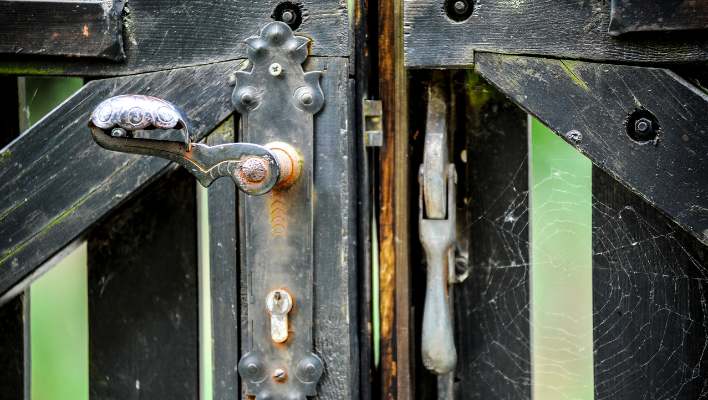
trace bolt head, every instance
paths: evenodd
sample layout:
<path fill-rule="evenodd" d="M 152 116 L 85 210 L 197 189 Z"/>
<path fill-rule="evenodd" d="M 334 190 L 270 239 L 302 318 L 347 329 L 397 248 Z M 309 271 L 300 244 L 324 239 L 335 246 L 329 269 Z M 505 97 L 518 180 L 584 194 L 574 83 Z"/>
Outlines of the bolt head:
<path fill-rule="evenodd" d="M 241 175 L 244 180 L 249 183 L 257 183 L 261 182 L 267 177 L 268 167 L 262 159 L 253 157 L 246 160 L 241 166 Z"/>
<path fill-rule="evenodd" d="M 639 118 L 635 123 L 635 131 L 639 133 L 645 133 L 649 132 L 652 128 L 652 121 L 646 118 Z"/>
<path fill-rule="evenodd" d="M 281 75 L 283 70 L 281 65 L 278 63 L 272 63 L 269 67 L 269 71 L 270 75 L 275 76 L 279 76 Z"/>
<path fill-rule="evenodd" d="M 282 21 L 288 24 L 292 23 L 295 19 L 295 15 L 293 11 L 289 10 L 285 10 L 282 14 L 281 17 Z"/>

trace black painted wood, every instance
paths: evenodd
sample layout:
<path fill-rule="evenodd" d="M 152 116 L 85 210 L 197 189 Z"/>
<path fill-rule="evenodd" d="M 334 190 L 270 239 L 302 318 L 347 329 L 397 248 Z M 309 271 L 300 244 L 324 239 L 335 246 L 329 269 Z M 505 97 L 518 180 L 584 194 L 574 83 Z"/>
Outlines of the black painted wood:
<path fill-rule="evenodd" d="M 88 234 L 89 342 L 90 397 L 98 399 L 197 399 L 199 391 L 199 361 L 197 277 L 196 198 L 194 179 L 187 171 L 180 169 L 168 174 L 150 186 L 137 197 L 127 202 Z"/>
<path fill-rule="evenodd" d="M 220 179 L 213 183 L 208 189 L 209 258 L 211 303 L 212 333 L 211 341 L 212 349 L 212 376 L 214 400 L 233 400 L 239 391 L 239 377 L 236 369 L 239 358 L 239 294 L 238 290 L 239 264 L 237 253 L 238 222 L 237 218 L 236 187 L 231 179 Z M 234 119 L 228 119 L 207 138 L 207 143 L 212 145 L 235 142 L 235 132 Z"/>
<path fill-rule="evenodd" d="M 471 268 L 468 279 L 454 286 L 455 330 L 458 353 L 456 399 L 531 399 L 531 381 L 529 306 L 528 154 L 527 133 L 527 114 L 493 89 L 476 80 L 470 72 L 462 95 L 457 97 L 458 110 L 463 116 L 458 122 L 457 137 L 465 143 L 458 143 L 454 155 L 458 173 L 458 204 L 464 208 L 464 212 L 458 212 L 458 218 L 469 218 L 458 233 L 470 241 L 469 258 Z M 461 149 L 466 149 L 467 164 L 460 161 Z M 491 93 L 491 100 L 482 100 Z"/>
<path fill-rule="evenodd" d="M 232 112 L 231 89 L 227 83 L 228 74 L 238 66 L 240 62 L 228 62 L 199 67 L 89 82 L 78 92 L 0 153 L 0 191 L 3 195 L 0 210 L 0 235 L 3 239 L 0 245 L 0 294 L 5 292 L 24 280 L 46 260 L 85 231 L 88 227 L 128 197 L 137 189 L 161 173 L 168 163 L 162 159 L 107 151 L 94 143 L 86 126 L 90 112 L 102 100 L 111 96 L 130 93 L 147 94 L 164 98 L 172 102 L 184 111 L 190 120 L 194 132 L 201 137 L 211 131 Z"/>
<path fill-rule="evenodd" d="M 683 30 L 703 30 L 708 29 L 708 2 L 703 1 L 663 0 L 645 0 L 641 2 L 634 2 L 630 0 L 611 0 L 609 33 L 615 35 L 631 32 L 641 32 Z"/>
<path fill-rule="evenodd" d="M 102 1 L 45 1 L 5 0 L 0 2 L 0 54 L 31 55 L 42 55 L 103 58 L 114 61 L 120 61 L 125 57 L 122 41 L 122 23 L 121 16 L 124 4 L 123 0 L 115 0 L 107 3 Z"/>
<path fill-rule="evenodd" d="M 468 1 L 475 6 L 471 17 L 463 22 L 455 22 L 447 16 L 445 4 L 453 4 L 455 1 L 431 0 L 406 0 L 405 4 L 404 32 L 406 65 L 410 67 L 438 67 L 471 66 L 475 61 L 475 52 L 482 51 L 511 54 L 540 55 L 561 58 L 634 63 L 684 62 L 708 59 L 708 35 L 685 33 L 659 33 L 643 37 L 615 38 L 608 33 L 610 18 L 610 4 L 605 0 L 554 0 L 530 1 L 486 0 Z"/>
<path fill-rule="evenodd" d="M 96 76 L 131 74 L 245 58 L 247 48 L 242 40 L 256 34 L 261 26 L 273 20 L 273 13 L 280 0 L 254 1 L 244 0 L 132 0 L 126 3 L 122 17 L 125 60 L 119 63 L 108 61 L 80 59 L 29 59 L 5 56 L 0 57 L 0 73 L 21 74 L 50 74 Z M 349 31 L 347 3 L 336 0 L 314 0 L 302 2 L 291 2 L 299 5 L 302 13 L 302 23 L 296 32 L 315 38 L 310 53 L 317 56 L 346 56 L 350 54 L 351 40 Z"/>
<path fill-rule="evenodd" d="M 689 235 L 607 174 L 595 166 L 593 170 L 593 318 L 595 398 L 599 400 L 614 399 L 696 399 L 705 397 L 708 368 L 708 248 Z"/>
<path fill-rule="evenodd" d="M 349 64 L 345 58 L 311 58 L 305 63 L 304 70 L 325 70 L 321 80 L 325 101 L 323 109 L 315 115 L 314 172 L 315 192 L 314 247 L 315 285 L 313 319 L 314 324 L 313 335 L 315 353 L 321 357 L 325 365 L 325 370 L 318 387 L 318 399 L 354 399 L 359 397 L 359 358 L 357 313 L 356 230 L 356 198 L 354 153 L 355 141 L 351 120 L 353 112 L 351 81 L 348 76 Z M 240 277 L 241 343 L 248 342 L 248 281 L 245 272 Z"/>
<path fill-rule="evenodd" d="M 29 354 L 25 347 L 25 323 L 24 318 L 25 312 L 24 305 L 28 298 L 23 294 L 14 298 L 0 307 L 0 363 L 1 367 L 0 372 L 0 400 L 19 400 L 25 398 L 25 383 L 26 375 L 25 366 L 26 358 Z"/>
<path fill-rule="evenodd" d="M 0 114 L 2 117 L 2 124 L 0 127 L 0 148 L 4 147 L 17 137 L 20 133 L 19 114 L 19 101 L 18 78 L 13 76 L 0 76 L 0 90 L 3 94 L 0 98 Z"/>
<path fill-rule="evenodd" d="M 595 165 L 606 171 L 667 215 L 701 241 L 708 244 L 708 136 L 708 95 L 670 71 L 663 69 L 568 61 L 485 53 L 477 55 L 477 68 L 481 74 L 529 112 L 536 116 L 571 145 L 591 159 Z M 638 142 L 628 137 L 626 125 L 630 115 L 640 108 L 653 113 L 660 127 L 656 141 Z"/>
<path fill-rule="evenodd" d="M 29 340 L 28 334 L 29 330 L 28 312 L 29 298 L 28 292 L 24 292 L 0 305 L 0 367 L 0 400 L 13 400 L 24 399 L 28 396 L 29 368 L 29 350 L 28 346 Z M 3 122 L 0 128 L 0 146 L 3 147 L 19 135 L 19 105 L 18 78 L 14 77 L 0 77 L 0 90 L 4 95 L 0 97 L 0 118 Z"/>

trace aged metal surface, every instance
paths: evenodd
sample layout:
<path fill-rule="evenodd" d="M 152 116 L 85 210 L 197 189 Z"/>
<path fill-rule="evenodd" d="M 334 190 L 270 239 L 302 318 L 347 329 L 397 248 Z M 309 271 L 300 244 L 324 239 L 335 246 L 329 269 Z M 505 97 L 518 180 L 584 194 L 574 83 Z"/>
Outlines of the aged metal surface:
<path fill-rule="evenodd" d="M 446 170 L 443 175 L 447 182 L 447 186 L 445 203 L 447 214 L 442 218 L 425 218 L 424 213 L 423 187 L 419 203 L 419 228 L 420 240 L 426 255 L 427 273 L 425 299 L 422 330 L 422 355 L 424 366 L 435 374 L 442 375 L 450 372 L 455 368 L 457 357 L 453 334 L 452 318 L 448 293 L 448 285 L 450 281 L 450 274 L 454 274 L 454 247 L 456 235 L 456 174 L 454 164 L 448 164 Z M 425 163 L 421 169 L 421 179 L 424 174 Z"/>
<path fill-rule="evenodd" d="M 3 204 L 0 211 L 0 236 L 5 239 L 0 246 L 0 292 L 4 293 L 21 281 L 16 290 L 27 284 L 40 265 L 86 230 L 92 224 L 118 205 L 144 184 L 159 175 L 168 164 L 167 160 L 154 157 L 142 157 L 105 150 L 96 145 L 86 130 L 86 117 L 105 98 L 124 93 L 148 94 L 167 99 L 178 104 L 191 117 L 191 131 L 198 140 L 202 138 L 234 111 L 229 101 L 232 89 L 226 85 L 228 73 L 239 67 L 239 61 L 218 64 L 126 77 L 92 81 L 1 151 L 0 190 L 3 194 Z"/>
<path fill-rule="evenodd" d="M 110 60 L 106 62 L 122 61 L 125 57 L 122 37 L 123 27 L 122 15 L 125 0 L 56 1 L 16 0 L 2 0 L 0 4 L 0 54 L 22 55 L 47 55 L 54 56 L 87 57 Z"/>
<path fill-rule="evenodd" d="M 445 219 L 448 199 L 447 192 L 447 177 L 449 158 L 448 152 L 447 117 L 447 105 L 443 85 L 431 84 L 428 89 L 428 97 L 426 126 L 424 147 L 423 162 L 420 173 L 422 181 L 420 184 L 425 214 L 425 219 Z"/>
<path fill-rule="evenodd" d="M 242 350 L 245 353 L 239 362 L 239 372 L 246 387 L 246 393 L 260 399 L 300 399 L 316 395 L 316 387 L 324 368 L 321 359 L 313 353 L 313 217 L 313 115 L 321 109 L 324 103 L 324 96 L 319 84 L 321 72 L 317 71 L 304 73 L 301 64 L 307 59 L 309 39 L 299 36 L 294 36 L 289 26 L 281 22 L 273 22 L 262 28 L 259 35 L 247 39 L 249 58 L 253 65 L 251 71 L 237 71 L 232 101 L 242 115 L 242 139 L 253 143 L 284 142 L 296 148 L 302 160 L 300 178 L 287 188 L 277 188 L 265 196 L 257 198 L 248 196 L 241 199 L 243 228 L 242 234 L 243 264 L 246 268 L 248 287 L 248 336 Z M 267 312 L 268 295 L 275 289 L 282 293 L 286 290 L 292 299 L 292 310 L 288 315 L 288 337 L 281 343 L 273 340 L 271 319 Z"/>
<path fill-rule="evenodd" d="M 610 22 L 608 30 L 611 35 L 618 35 L 629 32 L 675 31 L 682 30 L 703 30 L 708 29 L 708 2 L 701 0 L 696 1 L 686 0 L 644 0 L 640 1 L 624 0 L 611 0 Z"/>
<path fill-rule="evenodd" d="M 680 35 L 650 35 L 629 40 L 620 40 L 607 32 L 610 21 L 610 4 L 605 0 L 567 0 L 563 1 L 501 0 L 481 0 L 469 3 L 473 9 L 464 20 L 458 20 L 444 4 L 454 5 L 454 1 L 430 0 L 405 0 L 405 64 L 411 68 L 469 66 L 475 64 L 475 53 L 480 52 L 547 56 L 554 58 L 577 59 L 623 63 L 658 63 L 704 61 L 708 58 L 708 35 L 702 34 Z M 637 7 L 643 7 L 647 1 L 635 1 Z"/>
<path fill-rule="evenodd" d="M 597 165 L 672 219 L 702 242 L 708 245 L 708 112 L 708 94 L 666 69 L 580 62 L 484 53 L 477 56 L 477 68 L 481 74 L 529 112 L 535 115 L 571 145 L 587 156 Z M 641 118 L 655 119 L 657 127 L 653 132 L 636 132 Z"/>
<path fill-rule="evenodd" d="M 190 134 L 186 117 L 172 104 L 156 97 L 137 95 L 120 95 L 108 99 L 99 104 L 91 115 L 89 125 L 93 137 L 97 144 L 107 149 L 121 152 L 162 157 L 178 163 L 188 169 L 206 188 L 217 178 L 225 176 L 231 177 L 240 190 L 253 195 L 259 195 L 270 191 L 278 182 L 280 175 L 278 157 L 265 147 L 248 143 L 231 143 L 212 146 L 199 143 L 192 143 L 193 138 Z M 158 129 L 181 128 L 183 132 L 184 142 L 139 138 L 133 138 L 133 131 Z M 112 133 L 106 133 L 110 128 Z"/>

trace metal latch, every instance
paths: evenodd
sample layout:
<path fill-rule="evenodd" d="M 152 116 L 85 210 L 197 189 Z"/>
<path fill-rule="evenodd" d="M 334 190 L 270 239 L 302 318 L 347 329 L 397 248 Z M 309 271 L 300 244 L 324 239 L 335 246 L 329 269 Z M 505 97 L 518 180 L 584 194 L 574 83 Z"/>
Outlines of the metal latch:
<path fill-rule="evenodd" d="M 109 150 L 162 157 L 184 166 L 206 187 L 221 176 L 230 176 L 239 189 L 248 195 L 240 198 L 242 263 L 248 278 L 248 331 L 243 342 L 245 353 L 239 362 L 238 369 L 246 388 L 246 393 L 259 399 L 300 399 L 316 395 L 316 387 L 324 370 L 323 361 L 313 352 L 312 327 L 314 285 L 313 280 L 313 168 L 314 116 L 324 105 L 324 96 L 319 83 L 322 71 L 304 72 L 301 66 L 308 56 L 308 38 L 294 35 L 290 27 L 283 22 L 272 22 L 263 27 L 258 35 L 246 39 L 251 70 L 234 72 L 232 104 L 241 115 L 241 136 L 246 143 L 233 143 L 211 146 L 195 142 L 189 132 L 187 119 L 174 105 L 163 99 L 141 95 L 116 96 L 101 102 L 91 115 L 89 125 L 95 142 Z M 153 129 L 182 129 L 182 140 L 163 140 L 136 136 Z"/>
<path fill-rule="evenodd" d="M 382 108 L 382 104 L 381 100 L 376 100 L 364 99 L 362 104 L 363 118 L 364 140 L 365 146 L 370 147 L 381 147 L 383 144 L 383 136 L 382 119 L 383 115 Z"/>
<path fill-rule="evenodd" d="M 441 375 L 439 382 L 439 393 L 448 393 L 440 398 L 449 398 L 452 388 L 444 388 L 452 379 L 443 379 L 443 375 L 450 374 L 456 366 L 457 358 L 453 332 L 453 323 L 452 284 L 458 281 L 455 264 L 455 252 L 457 224 L 456 201 L 456 172 L 454 164 L 450 163 L 448 152 L 447 115 L 447 106 L 442 85 L 432 83 L 428 91 L 428 104 L 423 163 L 419 170 L 420 193 L 419 198 L 419 228 L 420 238 L 426 257 L 427 271 L 426 288 L 422 332 L 422 358 L 425 367 L 435 374 Z"/>

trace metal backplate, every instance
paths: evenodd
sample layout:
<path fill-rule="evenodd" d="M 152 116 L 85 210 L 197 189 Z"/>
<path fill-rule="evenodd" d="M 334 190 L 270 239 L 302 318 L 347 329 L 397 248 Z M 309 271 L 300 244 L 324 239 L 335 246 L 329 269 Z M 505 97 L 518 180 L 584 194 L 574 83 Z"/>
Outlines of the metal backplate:
<path fill-rule="evenodd" d="M 241 205 L 243 228 L 241 234 L 242 264 L 248 277 L 248 332 L 243 345 L 244 355 L 239 363 L 239 372 L 246 387 L 246 393 L 259 399 L 301 399 L 316 395 L 316 387 L 324 367 L 319 357 L 312 353 L 313 275 L 313 116 L 323 106 L 324 98 L 319 84 L 320 72 L 304 72 L 301 65 L 308 55 L 308 38 L 295 36 L 285 23 L 274 22 L 264 26 L 259 35 L 246 40 L 252 68 L 250 72 L 238 71 L 232 101 L 242 116 L 242 141 L 260 144 L 283 141 L 294 147 L 299 154 L 302 168 L 299 179 L 287 187 L 276 187 L 272 192 L 260 197 L 242 196 Z M 285 291 L 292 297 L 292 308 L 288 315 L 288 338 L 282 344 L 274 341 L 271 334 L 271 317 L 266 307 L 267 296 L 274 290 Z"/>

